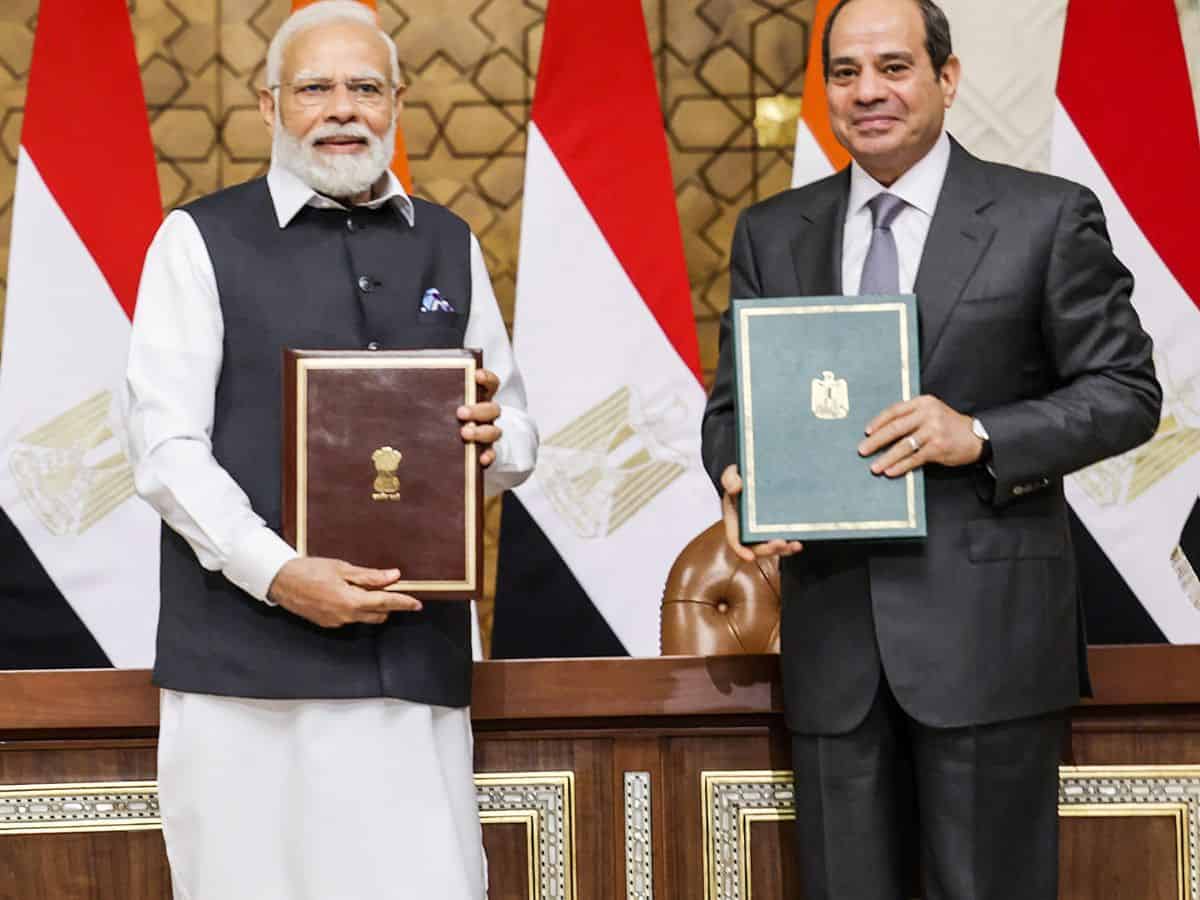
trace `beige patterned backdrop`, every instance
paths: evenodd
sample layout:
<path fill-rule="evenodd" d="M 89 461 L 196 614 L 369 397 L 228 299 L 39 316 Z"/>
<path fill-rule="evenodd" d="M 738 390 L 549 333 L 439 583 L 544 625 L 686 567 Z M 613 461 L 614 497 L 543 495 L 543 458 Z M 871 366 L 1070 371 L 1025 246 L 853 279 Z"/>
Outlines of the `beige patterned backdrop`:
<path fill-rule="evenodd" d="M 787 187 L 791 167 L 790 134 L 781 147 L 763 146 L 754 120 L 758 101 L 779 95 L 800 96 L 814 0 L 642 0 L 655 57 L 704 367 L 715 367 L 717 319 L 726 302 L 725 259 L 736 214 L 745 205 Z M 506 319 L 511 322 L 523 180 L 524 133 L 536 70 L 546 0 L 378 0 L 384 24 L 396 39 L 410 89 L 403 118 L 417 193 L 449 206 L 469 221 L 482 242 Z M 289 0 L 129 0 L 155 148 L 164 209 L 260 173 L 267 164 L 269 145 L 254 104 L 267 42 L 290 8 Z M 951 123 L 957 135 L 982 155 L 1034 167 L 1045 166 L 1055 67 L 1067 0 L 945 0 L 968 75 Z M 2 313 L 16 158 L 38 0 L 0 0 L 0 309 Z M 1200 0 L 1176 0 L 1192 62 L 1193 84 L 1200 102 Z M 489 516 L 489 584 L 494 573 L 496 509 Z"/>

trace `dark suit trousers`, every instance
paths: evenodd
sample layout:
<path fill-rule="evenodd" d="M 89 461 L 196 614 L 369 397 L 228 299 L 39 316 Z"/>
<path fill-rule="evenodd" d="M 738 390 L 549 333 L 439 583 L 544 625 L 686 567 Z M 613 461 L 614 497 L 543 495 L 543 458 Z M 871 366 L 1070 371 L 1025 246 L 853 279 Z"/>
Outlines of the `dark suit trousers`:
<path fill-rule="evenodd" d="M 919 852 L 923 900 L 1056 900 L 1058 884 L 1057 770 L 1066 720 L 1062 713 L 981 726 L 941 729 L 922 725 L 905 715 L 882 678 L 879 692 L 863 723 L 844 735 L 792 735 L 798 841 L 805 900 L 904 900 L 912 896 L 914 853 Z"/>

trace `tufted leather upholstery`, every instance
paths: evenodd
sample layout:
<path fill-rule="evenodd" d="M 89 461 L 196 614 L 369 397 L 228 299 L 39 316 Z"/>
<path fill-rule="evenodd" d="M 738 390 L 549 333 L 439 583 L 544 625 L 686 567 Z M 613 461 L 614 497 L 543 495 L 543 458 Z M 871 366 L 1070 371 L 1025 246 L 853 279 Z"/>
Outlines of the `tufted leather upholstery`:
<path fill-rule="evenodd" d="M 778 557 L 773 557 L 748 563 L 738 559 L 725 541 L 722 522 L 718 521 L 696 537 L 682 550 L 669 572 L 662 602 L 661 641 L 663 655 L 712 655 L 779 652 L 780 584 Z"/>

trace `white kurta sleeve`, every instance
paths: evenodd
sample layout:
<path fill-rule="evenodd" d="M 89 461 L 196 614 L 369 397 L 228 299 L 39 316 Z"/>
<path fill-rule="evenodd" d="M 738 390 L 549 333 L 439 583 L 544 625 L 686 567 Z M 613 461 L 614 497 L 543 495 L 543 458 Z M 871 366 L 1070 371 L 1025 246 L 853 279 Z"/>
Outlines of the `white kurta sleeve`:
<path fill-rule="evenodd" d="M 494 400 L 502 407 L 497 424 L 502 430 L 502 437 L 494 446 L 496 458 L 485 472 L 485 493 L 489 496 L 497 495 L 524 482 L 532 472 L 535 464 L 539 440 L 536 425 L 528 413 L 525 389 L 500 312 L 478 240 L 472 235 L 470 241 L 472 292 L 471 306 L 464 337 L 464 346 L 482 349 L 485 368 L 496 374 L 501 384 Z"/>
<path fill-rule="evenodd" d="M 213 267 L 202 237 L 193 219 L 186 212 L 174 211 L 164 220 L 147 253 L 132 330 L 127 372 L 126 423 L 137 491 L 191 546 L 203 568 L 222 572 L 230 581 L 257 599 L 266 600 L 267 590 L 281 566 L 298 554 L 253 511 L 247 495 L 213 456 L 211 439 L 216 390 L 222 362 L 223 323 Z"/>

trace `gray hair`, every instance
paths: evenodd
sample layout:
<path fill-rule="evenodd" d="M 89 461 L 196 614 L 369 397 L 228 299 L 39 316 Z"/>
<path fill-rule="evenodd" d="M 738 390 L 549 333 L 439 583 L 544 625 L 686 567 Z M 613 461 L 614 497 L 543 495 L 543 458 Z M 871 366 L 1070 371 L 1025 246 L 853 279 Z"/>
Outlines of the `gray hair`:
<path fill-rule="evenodd" d="M 380 27 L 375 12 L 358 0 L 320 0 L 290 15 L 274 35 L 268 48 L 266 73 L 267 85 L 273 88 L 281 82 L 284 51 L 292 39 L 302 32 L 318 26 L 338 21 L 365 24 L 376 30 L 386 44 L 389 53 L 392 85 L 399 86 L 401 81 L 397 47 L 391 36 Z"/>

